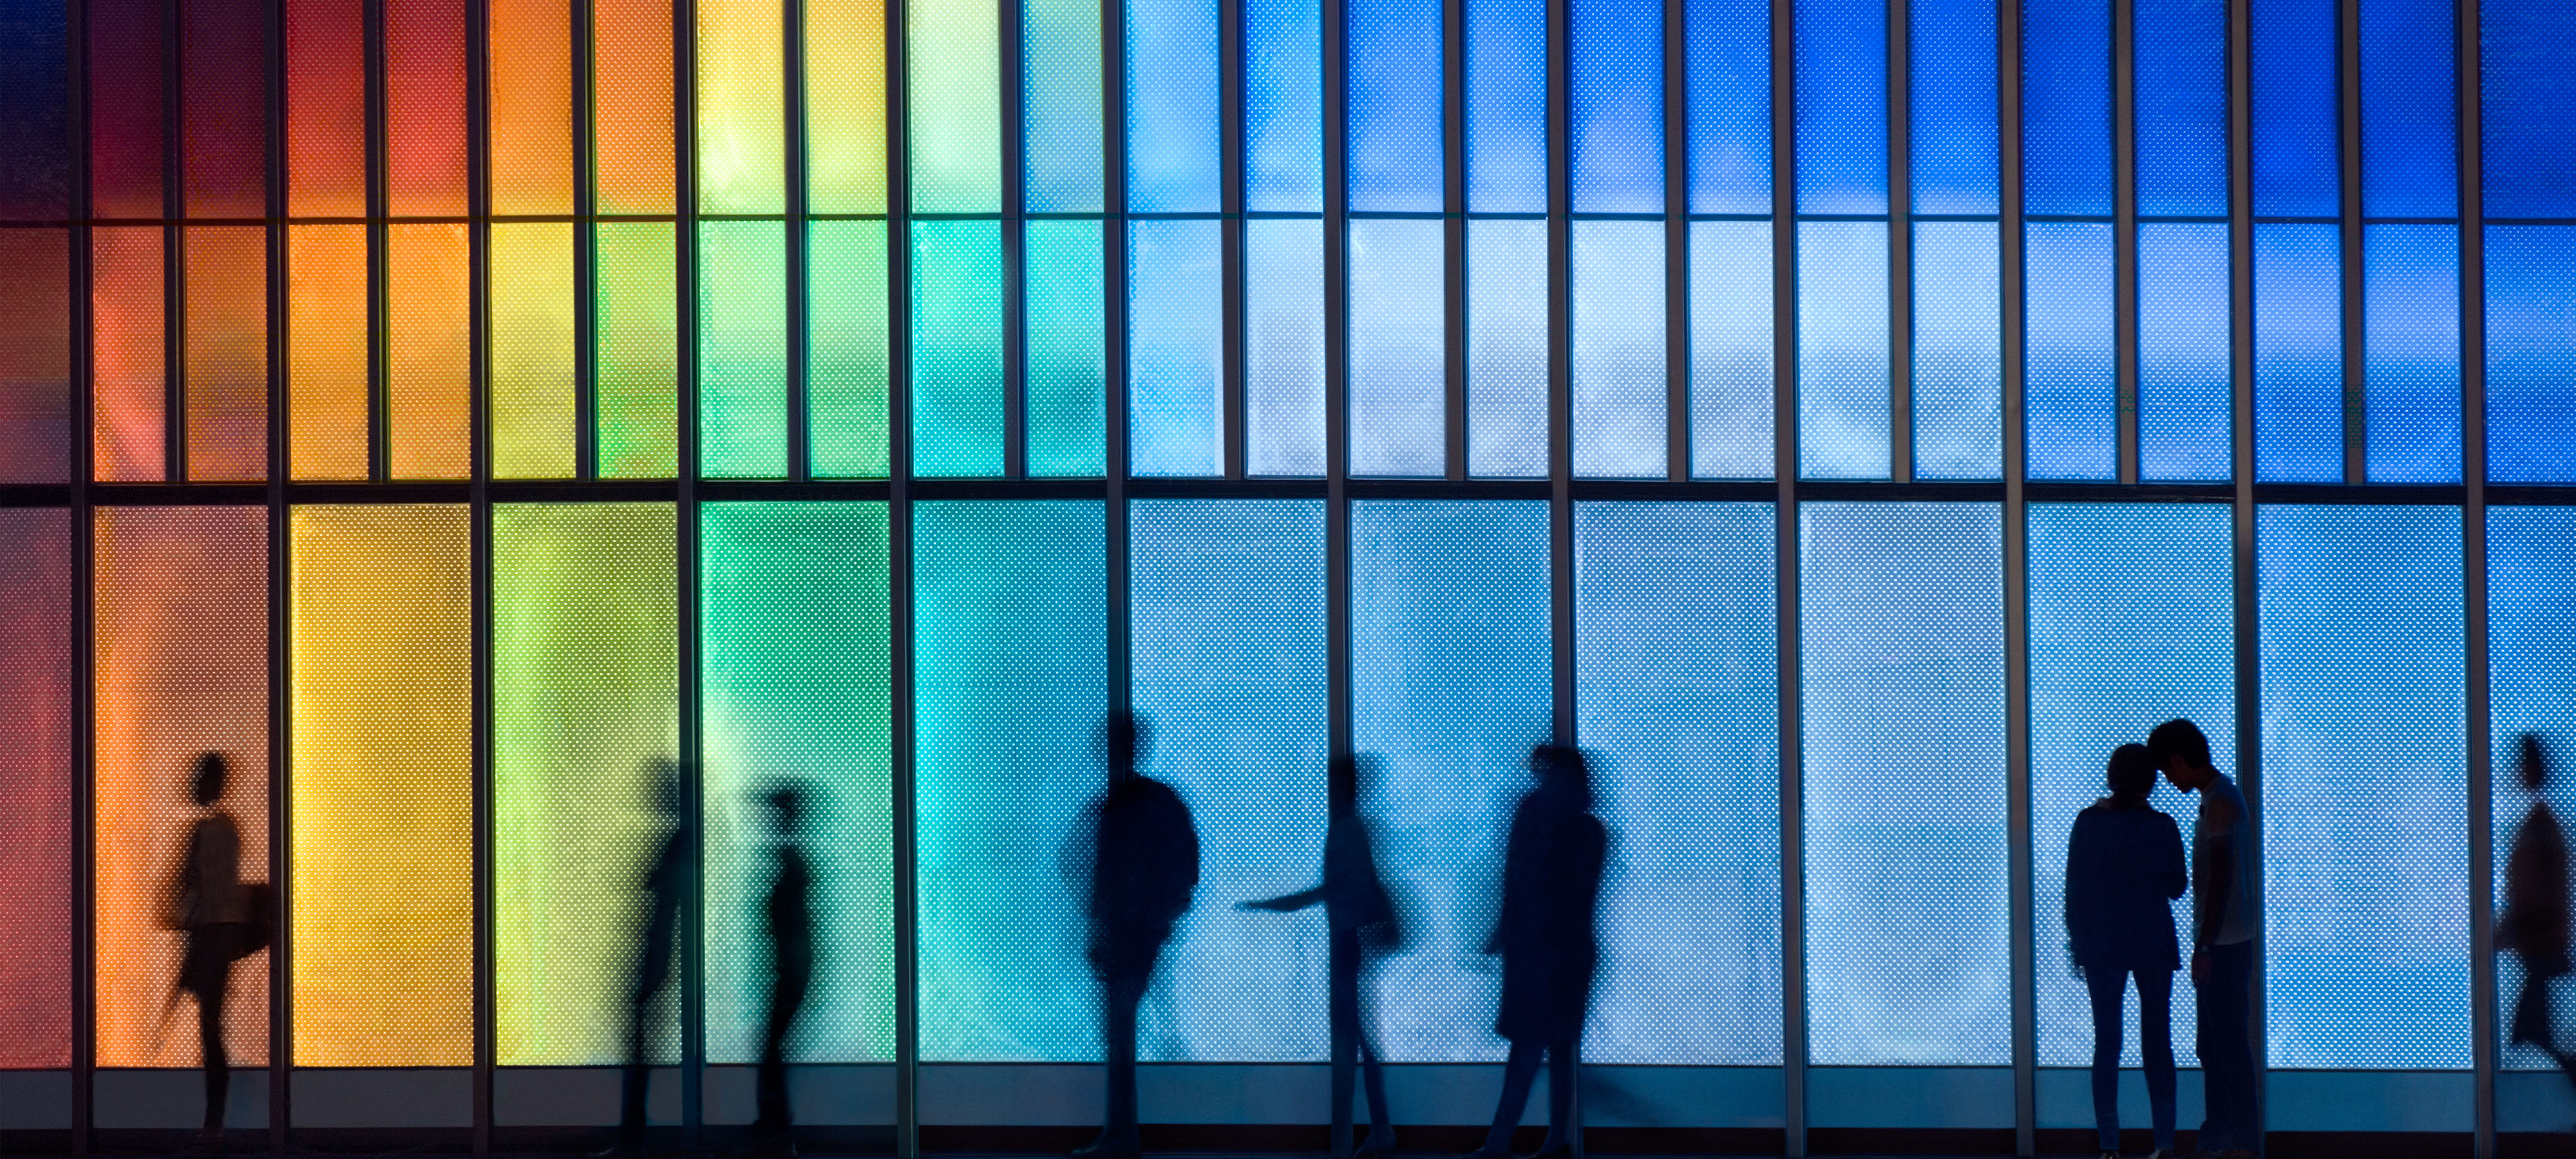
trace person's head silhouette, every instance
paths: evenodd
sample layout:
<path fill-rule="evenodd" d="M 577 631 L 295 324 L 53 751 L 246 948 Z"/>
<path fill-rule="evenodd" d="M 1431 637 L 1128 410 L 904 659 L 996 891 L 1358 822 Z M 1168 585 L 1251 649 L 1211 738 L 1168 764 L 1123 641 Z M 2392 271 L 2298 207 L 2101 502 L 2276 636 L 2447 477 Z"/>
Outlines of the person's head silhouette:
<path fill-rule="evenodd" d="M 2536 733 L 2523 733 L 2518 739 L 2518 773 L 2523 786 L 2535 795 L 2543 791 L 2547 776 L 2545 749 Z"/>
<path fill-rule="evenodd" d="M 670 758 L 660 757 L 647 762 L 645 773 L 647 780 L 645 799 L 647 809 L 658 819 L 666 823 L 675 823 L 682 813 L 682 790 L 677 763 Z"/>
<path fill-rule="evenodd" d="M 1328 816 L 1336 818 L 1356 815 L 1359 791 L 1360 757 L 1355 754 L 1344 754 L 1333 757 L 1328 766 Z"/>
<path fill-rule="evenodd" d="M 209 751 L 200 754 L 195 762 L 191 789 L 193 801 L 200 807 L 211 807 L 225 794 L 228 777 L 228 763 L 221 753 Z"/>
<path fill-rule="evenodd" d="M 2129 743 L 2118 746 L 2110 758 L 2106 771 L 2106 783 L 2114 803 L 2126 805 L 2143 804 L 2151 794 L 2158 772 L 2152 753 L 2145 745 Z"/>
<path fill-rule="evenodd" d="M 796 835 L 802 807 L 802 791 L 794 785 L 785 785 L 774 790 L 766 796 L 765 802 L 771 810 L 773 823 L 777 834 L 785 838 L 792 838 Z"/>
<path fill-rule="evenodd" d="M 2204 733 L 2190 721 L 2176 718 L 2157 726 L 2150 734 L 2147 744 L 2156 764 L 2176 788 L 2186 793 L 2195 791 L 2215 780 L 2219 774 L 2214 766 L 2210 745 Z"/>
<path fill-rule="evenodd" d="M 1552 744 L 1541 744 L 1532 749 L 1529 766 L 1539 782 L 1539 790 L 1563 795 L 1573 799 L 1576 810 L 1587 810 L 1591 807 L 1592 797 L 1587 759 L 1580 750 L 1571 746 Z"/>

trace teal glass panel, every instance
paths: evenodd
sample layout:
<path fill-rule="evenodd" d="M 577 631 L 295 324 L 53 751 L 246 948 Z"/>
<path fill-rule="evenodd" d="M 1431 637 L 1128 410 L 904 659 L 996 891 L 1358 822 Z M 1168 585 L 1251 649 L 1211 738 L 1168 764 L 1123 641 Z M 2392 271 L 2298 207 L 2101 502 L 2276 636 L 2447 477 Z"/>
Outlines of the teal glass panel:
<path fill-rule="evenodd" d="M 1027 472 L 1034 476 L 1099 476 L 1104 474 L 1106 395 L 1105 379 L 1103 230 L 1099 221 L 1028 221 L 1025 236 L 1026 316 Z"/>
<path fill-rule="evenodd" d="M 911 222 L 913 255 L 911 426 L 913 470 L 923 476 L 999 476 L 1003 471 L 1002 263 L 999 222 L 988 220 L 932 220 Z"/>
<path fill-rule="evenodd" d="M 699 468 L 703 476 L 739 478 L 783 477 L 787 473 L 785 235 L 780 221 L 700 221 L 698 350 Z"/>
<path fill-rule="evenodd" d="M 809 223 L 807 351 L 810 471 L 817 477 L 883 477 L 888 469 L 887 405 L 889 376 L 886 268 L 886 226 L 883 220 L 828 220 Z"/>

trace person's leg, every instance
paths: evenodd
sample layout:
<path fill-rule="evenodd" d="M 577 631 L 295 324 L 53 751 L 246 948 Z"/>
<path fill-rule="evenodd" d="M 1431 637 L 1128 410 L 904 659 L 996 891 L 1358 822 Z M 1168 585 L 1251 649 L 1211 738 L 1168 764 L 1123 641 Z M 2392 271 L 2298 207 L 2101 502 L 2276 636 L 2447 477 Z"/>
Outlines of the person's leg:
<path fill-rule="evenodd" d="M 229 1091 L 229 1065 L 223 1034 L 223 1013 L 228 987 L 229 967 L 217 967 L 197 994 L 198 1022 L 204 1080 L 205 1105 L 201 1131 L 209 1137 L 216 1137 L 223 1128 Z"/>
<path fill-rule="evenodd" d="M 1331 1075 L 1330 1098 L 1330 1151 L 1334 1156 L 1348 1155 L 1351 1146 L 1352 1100 L 1357 1068 L 1362 1062 L 1358 1007 L 1358 955 L 1355 936 L 1346 932 L 1333 934 L 1329 959 L 1330 981 L 1329 1006 Z"/>
<path fill-rule="evenodd" d="M 1579 1039 L 1570 1037 L 1551 1044 L 1548 1049 L 1550 1091 L 1549 1096 L 1550 1125 L 1540 1148 L 1540 1155 L 1568 1154 L 1579 1133 L 1577 1089 L 1580 1080 Z"/>
<path fill-rule="evenodd" d="M 2118 1078 L 2123 1042 L 2123 1017 L 2128 971 L 2098 966 L 2085 969 L 2094 1041 L 2090 1074 L 2092 1099 L 2100 1151 L 2116 1152 L 2119 1148 Z"/>
<path fill-rule="evenodd" d="M 2201 1129 L 2200 1148 L 2206 1152 L 2260 1149 L 2254 1092 L 2256 1073 L 2250 1034 L 2252 942 L 2210 948 L 2203 982 L 2199 986 L 2199 1051 L 2203 1067 L 2208 1116 Z"/>
<path fill-rule="evenodd" d="M 647 1119 L 646 1112 L 650 1073 L 646 1058 L 644 1036 L 651 991 L 647 990 L 632 997 L 625 1013 L 625 1065 L 623 1069 L 618 1149 L 640 1151 L 645 1145 Z"/>
<path fill-rule="evenodd" d="M 1515 1040 L 1508 1054 L 1503 1084 L 1494 1120 L 1480 1153 L 1492 1155 L 1510 1155 L 1511 1136 L 1518 1126 L 1545 1050 L 1540 1042 Z"/>
<path fill-rule="evenodd" d="M 1364 1153 L 1393 1150 L 1394 1137 L 1381 1060 L 1365 1029 L 1360 1027 L 1355 1036 L 1366 1090 L 1371 1110 L 1371 1129 L 1367 1140 L 1361 1148 Z"/>
<path fill-rule="evenodd" d="M 2135 973 L 2139 996 L 2142 1059 L 2150 1102 L 2155 1148 L 2169 1154 L 2174 1150 L 2177 1125 L 2177 1071 L 2171 1036 L 2171 1005 L 2172 971 L 2142 970 Z"/>
<path fill-rule="evenodd" d="M 1103 1042 L 1107 1074 L 1104 1128 L 1100 1145 L 1104 1150 L 1133 1152 L 1139 1138 L 1136 1047 L 1137 1012 L 1149 979 L 1122 974 L 1103 981 L 1104 1009 Z"/>
<path fill-rule="evenodd" d="M 764 1029 L 763 1047 L 757 1078 L 757 1118 L 754 1134 L 760 1140 L 783 1139 L 792 1128 L 792 1113 L 787 1092 L 787 1069 L 784 1060 L 784 1044 L 803 999 L 806 986 L 804 978 L 782 977 L 775 982 L 770 1008 Z"/>

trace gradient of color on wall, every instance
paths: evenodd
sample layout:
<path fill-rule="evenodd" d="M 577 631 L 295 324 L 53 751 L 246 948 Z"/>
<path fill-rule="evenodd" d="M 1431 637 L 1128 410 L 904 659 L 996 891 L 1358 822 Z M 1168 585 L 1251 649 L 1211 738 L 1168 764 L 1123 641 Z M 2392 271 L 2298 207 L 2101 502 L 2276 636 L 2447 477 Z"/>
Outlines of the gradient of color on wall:
<path fill-rule="evenodd" d="M 25 508 L 0 511 L 0 703 L 13 705 L 13 736 L 0 755 L 0 835 L 0 1069 L 68 1067 L 71 1061 L 70 931 L 71 927 L 71 679 L 69 515 L 62 509 Z"/>

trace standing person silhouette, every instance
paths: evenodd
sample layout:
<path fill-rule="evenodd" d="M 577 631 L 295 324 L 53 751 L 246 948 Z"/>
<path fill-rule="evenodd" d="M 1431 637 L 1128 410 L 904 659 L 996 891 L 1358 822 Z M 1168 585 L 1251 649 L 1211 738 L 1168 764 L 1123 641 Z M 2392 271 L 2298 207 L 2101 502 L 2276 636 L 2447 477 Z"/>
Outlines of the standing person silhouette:
<path fill-rule="evenodd" d="M 783 787 L 765 799 L 774 814 L 777 866 L 765 913 L 771 959 L 772 985 L 759 1065 L 754 1154 L 777 1156 L 795 1156 L 784 1050 L 786 1039 L 810 986 L 814 963 L 813 922 L 811 910 L 811 872 L 802 848 L 798 826 L 803 796 L 795 787 Z"/>
<path fill-rule="evenodd" d="M 1361 1003 L 1362 976 L 1369 960 L 1397 948 L 1401 940 L 1396 911 L 1376 868 L 1369 828 L 1358 812 L 1358 757 L 1340 756 L 1332 759 L 1328 780 L 1329 820 L 1321 882 L 1313 888 L 1278 898 L 1240 903 L 1237 908 L 1286 913 L 1323 903 L 1329 928 L 1329 1011 L 1331 1034 L 1331 1153 L 1336 1156 L 1349 1156 L 1354 1062 L 1363 1073 L 1371 1111 L 1371 1129 L 1357 1152 L 1363 1156 L 1392 1152 L 1395 1142 L 1380 1056 L 1368 1038 Z"/>
<path fill-rule="evenodd" d="M 2569 974 L 2568 853 L 2562 828 L 2542 795 L 2546 780 L 2544 752 L 2536 735 L 2524 734 L 2518 740 L 2518 769 L 2522 786 L 2534 796 L 2531 808 L 2517 830 L 2506 868 L 2505 908 L 2496 925 L 2494 939 L 2497 950 L 2513 952 L 2520 960 L 2524 974 L 2509 1030 L 2510 1044 L 2531 1046 L 2550 1056 L 2576 1083 L 2576 1057 L 2558 1046 L 2549 991 L 2551 980 Z"/>
<path fill-rule="evenodd" d="M 1536 1159 L 1575 1155 L 1579 1137 L 1575 1106 L 1580 1037 L 1598 957 L 1596 925 L 1599 892 L 1606 859 L 1606 829 L 1593 813 L 1587 763 L 1581 752 L 1569 746 L 1542 745 L 1533 749 L 1529 762 L 1539 784 L 1520 801 L 1510 829 L 1504 858 L 1502 898 L 1495 929 L 1484 950 L 1502 958 L 1502 984 L 1495 1032 L 1512 1042 L 1495 1118 L 1484 1143 L 1469 1159 L 1509 1157 L 1511 1136 L 1519 1123 L 1543 1055 L 1550 1068 L 1549 1127 Z"/>
<path fill-rule="evenodd" d="M 2176 1143 L 2176 1066 L 2169 1032 L 2172 979 L 2180 964 L 2170 903 L 2188 888 L 2184 851 L 2176 822 L 2147 803 L 2159 771 L 2144 745 L 2123 744 L 2112 754 L 2105 777 L 2111 794 L 2080 812 L 2070 834 L 2064 900 L 2070 959 L 2090 991 L 2094 1045 L 2091 1080 L 2099 1143 L 2104 1159 L 2117 1159 L 2119 1152 L 2118 1077 L 2122 1048 L 2124 999 L 2129 977 L 2135 975 L 2139 997 L 2141 1044 L 2155 1137 L 2154 1159 L 2169 1159 Z"/>
<path fill-rule="evenodd" d="M 679 923 L 694 866 L 694 834 L 685 815 L 678 766 L 667 758 L 648 764 L 647 822 L 659 829 L 659 849 L 638 882 L 646 908 L 646 921 L 637 942 L 624 1029 L 625 1064 L 621 1096 L 621 1120 L 617 1142 L 599 1155 L 640 1155 L 646 1150 L 646 1105 L 650 1074 L 646 1047 L 647 1021 L 652 1001 L 670 976 Z"/>
<path fill-rule="evenodd" d="M 2194 835 L 2191 874 L 2194 902 L 2191 976 L 2197 990 L 2197 1049 L 2203 1068 L 2206 1118 L 2199 1132 L 2199 1148 L 2204 1154 L 2252 1156 L 2262 1145 L 2256 1091 L 2258 1075 L 2251 1037 L 2251 988 L 2255 936 L 2262 926 L 2254 888 L 2257 873 L 2254 821 L 2248 803 L 2232 779 L 2215 769 L 2206 735 L 2188 720 L 2171 720 L 2154 728 L 2147 742 L 2154 758 L 2174 787 L 2202 797 Z"/>
<path fill-rule="evenodd" d="M 1140 1154 L 1136 1066 L 1137 1012 L 1161 950 L 1188 906 L 1199 877 L 1199 843 L 1188 807 L 1171 788 L 1138 772 L 1145 741 L 1143 723 L 1131 713 L 1117 712 L 1104 721 L 1102 737 L 1108 784 L 1096 807 L 1087 908 L 1090 929 L 1087 956 L 1101 987 L 1102 1037 L 1108 1076 L 1104 1127 L 1096 1142 L 1074 1153 L 1080 1159 L 1116 1159 Z"/>
<path fill-rule="evenodd" d="M 173 992 L 184 991 L 195 998 L 204 1080 L 204 1115 L 197 1143 L 201 1149 L 221 1151 L 230 1074 L 223 1032 L 224 1007 L 234 963 L 266 947 L 270 929 L 264 888 L 241 881 L 241 832 L 232 814 L 216 806 L 226 791 L 229 769 L 223 755 L 206 751 L 196 759 L 191 785 L 192 800 L 202 812 L 193 822 L 172 894 L 172 924 L 186 933 L 186 945 Z"/>

